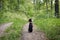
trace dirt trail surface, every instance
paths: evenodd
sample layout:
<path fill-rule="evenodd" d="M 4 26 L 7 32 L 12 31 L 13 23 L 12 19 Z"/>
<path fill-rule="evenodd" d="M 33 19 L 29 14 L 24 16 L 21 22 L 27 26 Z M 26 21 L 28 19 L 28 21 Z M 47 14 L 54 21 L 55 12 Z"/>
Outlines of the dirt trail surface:
<path fill-rule="evenodd" d="M 29 23 L 27 23 L 23 28 L 22 32 L 22 36 L 21 40 L 48 40 L 44 33 L 41 31 L 37 31 L 37 29 L 35 25 L 33 25 L 33 32 L 31 33 L 28 32 L 28 27 Z"/>
<path fill-rule="evenodd" d="M 13 22 L 8 23 L 0 24 L 0 38 L 2 36 L 5 30 L 13 24 Z"/>

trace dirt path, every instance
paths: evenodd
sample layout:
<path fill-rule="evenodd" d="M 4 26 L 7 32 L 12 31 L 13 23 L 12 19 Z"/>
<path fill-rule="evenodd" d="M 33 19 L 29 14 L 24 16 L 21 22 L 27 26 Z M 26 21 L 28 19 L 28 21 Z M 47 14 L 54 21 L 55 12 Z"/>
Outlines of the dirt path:
<path fill-rule="evenodd" d="M 3 36 L 4 31 L 14 23 L 12 22 L 8 23 L 0 24 L 0 38 L 2 34 Z"/>
<path fill-rule="evenodd" d="M 26 24 L 23 28 L 22 36 L 21 40 L 48 40 L 44 33 L 40 31 L 37 31 L 37 29 L 35 25 L 33 25 L 33 32 L 32 33 L 28 33 L 28 25 L 30 24 Z"/>

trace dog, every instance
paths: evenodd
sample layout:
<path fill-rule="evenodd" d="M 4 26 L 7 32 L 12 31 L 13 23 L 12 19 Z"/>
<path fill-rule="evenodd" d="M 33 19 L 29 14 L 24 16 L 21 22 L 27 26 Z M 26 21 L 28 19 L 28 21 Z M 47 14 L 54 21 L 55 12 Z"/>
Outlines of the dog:
<path fill-rule="evenodd" d="M 33 26 L 32 21 L 33 20 L 29 19 L 29 25 L 28 32 L 32 32 L 33 30 Z"/>

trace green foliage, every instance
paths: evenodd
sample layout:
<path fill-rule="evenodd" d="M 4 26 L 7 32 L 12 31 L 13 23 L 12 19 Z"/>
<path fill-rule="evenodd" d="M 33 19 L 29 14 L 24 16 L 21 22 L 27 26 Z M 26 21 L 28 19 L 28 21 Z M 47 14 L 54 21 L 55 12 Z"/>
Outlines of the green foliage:
<path fill-rule="evenodd" d="M 14 19 L 13 25 L 6 30 L 5 33 L 8 33 L 2 37 L 0 37 L 0 40 L 19 40 L 17 39 L 21 38 L 22 28 L 25 23 L 25 21 L 24 20 Z"/>
<path fill-rule="evenodd" d="M 3 13 L 3 15 L 0 20 L 0 24 L 11 22 L 13 22 L 12 26 L 10 27 L 6 30 L 5 31 L 6 34 L 4 36 L 0 37 L 0 40 L 19 40 L 17 39 L 21 38 L 22 28 L 23 26 L 26 22 L 27 21 L 23 18 L 21 17 L 23 17 L 27 18 L 22 14 L 17 13 L 5 12 L 7 13 Z"/>
<path fill-rule="evenodd" d="M 44 31 L 49 39 L 52 40 L 56 40 L 56 39 L 60 40 L 60 37 L 56 37 L 60 35 L 60 31 L 59 33 L 60 29 L 60 22 L 59 21 L 60 19 L 56 19 L 52 18 L 54 19 L 50 18 L 48 19 L 43 19 L 35 20 L 35 23 L 38 27 L 38 29 Z M 37 22 L 38 22 L 38 23 L 37 24 Z"/>
<path fill-rule="evenodd" d="M 0 38 L 0 40 L 17 40 L 20 36 L 18 35 L 21 35 L 22 26 L 24 25 L 26 21 L 30 18 L 34 19 L 35 21 L 34 20 L 35 23 L 38 27 L 38 29 L 44 31 L 49 39 L 52 40 L 60 40 L 60 35 L 59 37 L 60 33 L 60 22 L 59 21 L 60 19 L 55 19 L 54 13 L 55 13 L 54 7 L 54 3 L 52 5 L 52 11 L 51 8 L 51 0 L 0 0 L 0 6 L 1 6 L 2 3 L 2 7 L 0 7 L 0 19 L 0 24 L 8 22 L 13 22 L 13 25 L 5 31 L 7 32 L 5 33 L 9 33 L 8 34 Z M 54 0 L 52 1 L 54 2 Z M 47 6 L 46 4 L 47 2 Z M 60 5 L 58 6 L 60 7 Z M 47 9 L 47 7 L 48 7 L 48 8 Z M 59 9 L 60 9 L 60 8 L 59 8 Z"/>

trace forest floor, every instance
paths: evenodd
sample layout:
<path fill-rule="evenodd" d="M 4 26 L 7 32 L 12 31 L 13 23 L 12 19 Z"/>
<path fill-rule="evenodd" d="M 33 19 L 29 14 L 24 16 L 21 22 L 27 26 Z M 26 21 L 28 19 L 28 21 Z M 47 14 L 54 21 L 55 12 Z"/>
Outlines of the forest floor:
<path fill-rule="evenodd" d="M 21 39 L 18 40 L 48 40 L 44 32 L 40 31 L 37 30 L 37 26 L 33 25 L 33 32 L 31 33 L 28 32 L 28 27 L 29 23 L 27 23 L 27 24 L 23 26 Z M 0 25 L 0 38 L 2 34 L 3 35 L 5 30 L 13 24 L 13 22 L 9 22 L 11 23 L 5 23 Z"/>
<path fill-rule="evenodd" d="M 0 24 L 0 38 L 3 34 L 4 36 L 4 31 L 13 24 L 13 22 L 9 22 L 9 23 Z"/>
<path fill-rule="evenodd" d="M 24 26 L 22 30 L 22 35 L 21 40 L 48 40 L 48 39 L 45 34 L 44 32 L 40 31 L 38 31 L 36 26 L 33 24 L 33 32 L 31 33 L 28 32 L 28 27 L 29 23 L 28 23 L 25 25 Z"/>

